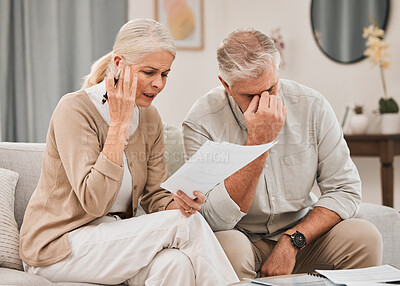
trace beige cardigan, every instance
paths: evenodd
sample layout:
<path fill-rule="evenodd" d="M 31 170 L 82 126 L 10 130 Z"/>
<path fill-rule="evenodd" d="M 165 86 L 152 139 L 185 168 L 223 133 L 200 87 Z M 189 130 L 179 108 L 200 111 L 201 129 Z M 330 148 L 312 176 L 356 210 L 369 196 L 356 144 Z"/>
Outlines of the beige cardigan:
<path fill-rule="evenodd" d="M 71 250 L 67 233 L 89 222 L 108 213 L 116 198 L 123 178 L 123 167 L 113 163 L 101 152 L 105 142 L 108 130 L 108 125 L 101 116 L 84 90 L 66 95 L 61 99 L 52 116 L 47 137 L 40 179 L 27 207 L 20 234 L 20 257 L 25 263 L 35 267 L 40 267 L 56 263 L 70 254 Z M 172 200 L 172 196 L 168 191 L 161 189 L 160 184 L 167 178 L 167 169 L 164 157 L 164 143 L 162 121 L 156 109 L 151 106 L 147 108 L 139 108 L 139 125 L 135 133 L 130 136 L 125 151 L 130 172 L 132 176 L 132 209 L 128 216 L 136 215 L 138 199 L 142 195 L 141 204 L 145 212 L 154 212 L 164 210 Z"/>

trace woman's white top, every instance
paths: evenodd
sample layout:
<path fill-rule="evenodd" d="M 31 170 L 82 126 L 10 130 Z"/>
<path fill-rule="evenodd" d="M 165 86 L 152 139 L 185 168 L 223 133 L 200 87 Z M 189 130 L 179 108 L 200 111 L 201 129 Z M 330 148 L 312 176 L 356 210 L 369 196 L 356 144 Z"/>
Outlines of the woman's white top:
<path fill-rule="evenodd" d="M 124 173 L 122 182 L 120 190 L 114 203 L 109 212 L 123 212 L 127 211 L 131 203 L 132 199 L 132 180 L 131 175 L 128 168 L 126 155 L 123 152 L 123 161 Z M 89 97 L 100 114 L 104 119 L 109 126 L 110 124 L 110 117 L 108 101 L 103 105 L 102 102 L 103 96 L 106 92 L 105 81 L 102 82 L 96 85 L 90 87 L 85 90 Z M 133 134 L 136 130 L 138 126 L 139 122 L 139 109 L 135 104 L 134 112 L 131 123 L 127 138 Z"/>

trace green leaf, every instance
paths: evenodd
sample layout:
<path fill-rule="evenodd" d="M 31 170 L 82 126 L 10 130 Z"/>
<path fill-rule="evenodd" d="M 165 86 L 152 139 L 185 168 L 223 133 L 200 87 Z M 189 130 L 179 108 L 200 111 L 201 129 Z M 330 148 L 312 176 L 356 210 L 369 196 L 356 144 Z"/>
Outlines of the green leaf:
<path fill-rule="evenodd" d="M 397 113 L 399 112 L 399 108 L 397 103 L 396 102 L 393 98 L 381 98 L 379 101 L 379 110 L 381 114 L 388 113 Z"/>

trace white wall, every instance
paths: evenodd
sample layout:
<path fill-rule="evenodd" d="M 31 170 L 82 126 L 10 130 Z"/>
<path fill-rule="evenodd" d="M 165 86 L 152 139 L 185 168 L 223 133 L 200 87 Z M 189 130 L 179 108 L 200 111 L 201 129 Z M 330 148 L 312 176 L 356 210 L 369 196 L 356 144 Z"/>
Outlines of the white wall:
<path fill-rule="evenodd" d="M 280 26 L 282 34 L 287 46 L 285 53 L 286 66 L 281 72 L 282 77 L 296 80 L 323 93 L 331 104 L 338 117 L 341 118 L 345 103 L 363 103 L 369 113 L 376 109 L 378 98 L 382 96 L 382 89 L 377 67 L 372 67 L 369 61 L 365 60 L 356 64 L 344 65 L 332 61 L 323 54 L 316 45 L 312 34 L 310 16 L 311 0 L 245 0 L 204 0 L 204 28 L 205 42 L 204 49 L 200 51 L 178 51 L 177 57 L 172 67 L 166 88 L 154 103 L 158 109 L 164 121 L 171 124 L 180 125 L 193 103 L 210 89 L 219 84 L 217 77 L 218 73 L 216 61 L 216 49 L 222 39 L 232 31 L 240 27 L 253 27 L 269 34 L 272 29 Z M 391 1 L 391 10 L 387 30 L 386 41 L 390 43 L 391 63 L 392 69 L 385 73 L 389 95 L 396 98 L 400 103 L 400 52 L 400 37 L 396 37 L 400 29 L 400 1 Z M 364 196 L 363 200 L 367 202 L 381 203 L 379 158 L 356 158 L 354 160 L 359 170 L 363 182 Z M 128 15 L 130 19 L 141 17 L 154 18 L 154 1 L 148 0 L 129 0 L 129 8 Z M 398 156 L 395 160 L 395 207 L 400 210 L 400 159 Z M 374 131 L 377 124 L 372 122 L 370 132 Z"/>

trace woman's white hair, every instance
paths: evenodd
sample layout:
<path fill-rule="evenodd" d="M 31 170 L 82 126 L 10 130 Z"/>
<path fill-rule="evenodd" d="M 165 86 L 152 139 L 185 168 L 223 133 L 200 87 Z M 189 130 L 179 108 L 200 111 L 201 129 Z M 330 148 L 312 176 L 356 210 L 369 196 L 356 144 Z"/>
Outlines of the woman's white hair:
<path fill-rule="evenodd" d="M 130 65 L 138 63 L 143 57 L 153 52 L 164 50 L 169 52 L 175 57 L 176 53 L 176 49 L 173 38 L 166 27 L 158 22 L 151 19 L 139 18 L 128 22 L 122 26 L 117 35 L 113 46 L 113 50 L 99 59 L 92 65 L 90 74 L 85 77 L 84 81 L 83 88 L 87 88 L 102 81 L 109 72 L 114 71 L 114 56 L 118 55 L 122 56 L 126 64 Z"/>
<path fill-rule="evenodd" d="M 252 79 L 257 78 L 273 65 L 279 70 L 280 59 L 280 55 L 273 41 L 267 36 L 261 32 L 253 29 L 238 29 L 227 36 L 217 50 L 217 57 L 220 75 L 224 81 L 225 81 L 230 85 L 234 82 L 239 80 Z"/>

